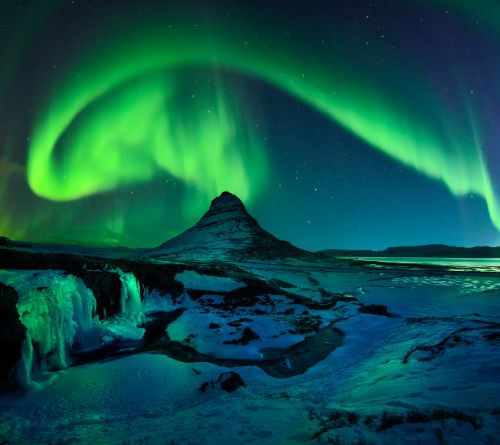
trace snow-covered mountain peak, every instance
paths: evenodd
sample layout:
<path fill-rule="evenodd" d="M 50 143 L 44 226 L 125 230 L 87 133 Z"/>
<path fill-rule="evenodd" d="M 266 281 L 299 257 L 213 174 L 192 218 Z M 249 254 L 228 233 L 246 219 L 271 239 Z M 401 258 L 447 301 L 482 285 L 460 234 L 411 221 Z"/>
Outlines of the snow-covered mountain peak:
<path fill-rule="evenodd" d="M 281 241 L 265 230 L 258 223 L 248 212 L 242 201 L 235 194 L 224 192 L 211 201 L 210 208 L 195 225 L 179 235 L 149 252 L 147 256 L 160 257 L 166 257 L 185 260 L 229 260 L 270 259 L 288 257 L 298 257 L 312 259 L 314 254 L 302 250 L 285 241 Z"/>
<path fill-rule="evenodd" d="M 217 211 L 223 209 L 230 208 L 234 208 L 234 209 L 238 208 L 246 211 L 245 207 L 242 201 L 235 195 L 229 192 L 225 191 L 222 194 L 215 198 L 211 201 L 211 205 L 209 211 Z"/>
<path fill-rule="evenodd" d="M 254 218 L 250 216 L 241 200 L 234 194 L 228 192 L 224 192 L 220 195 L 212 200 L 209 210 L 203 216 L 200 220 L 194 227 L 212 226 L 217 223 L 218 227 L 213 227 L 209 230 L 216 231 L 219 229 L 224 230 L 231 229 L 231 237 L 238 236 L 238 232 L 242 231 L 246 232 L 252 229 L 260 228 Z M 227 227 L 228 223 L 231 227 Z"/>

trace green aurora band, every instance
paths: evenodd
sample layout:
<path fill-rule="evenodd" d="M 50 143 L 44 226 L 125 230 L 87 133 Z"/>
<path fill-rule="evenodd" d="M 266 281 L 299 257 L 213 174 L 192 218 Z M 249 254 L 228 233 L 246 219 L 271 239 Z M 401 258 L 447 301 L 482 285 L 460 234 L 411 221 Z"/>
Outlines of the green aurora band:
<path fill-rule="evenodd" d="M 128 31 L 118 40 L 110 39 L 106 46 L 81 58 L 47 103 L 40 115 L 32 134 L 27 169 L 28 182 L 33 191 L 41 197 L 56 201 L 69 201 L 114 189 L 121 185 L 146 181 L 164 170 L 197 190 L 194 196 L 213 196 L 226 188 L 246 199 L 251 198 L 266 181 L 265 154 L 254 134 L 219 85 L 202 92 L 201 97 L 179 120 L 177 91 L 182 87 L 182 70 L 203 67 L 234 71 L 269 83 L 312 106 L 379 151 L 429 177 L 443 182 L 455 196 L 473 193 L 484 197 L 493 224 L 500 229 L 500 207 L 485 160 L 479 128 L 472 118 L 461 134 L 444 130 L 457 127 L 452 113 L 443 112 L 440 121 L 423 116 L 408 105 L 395 100 L 391 91 L 354 72 L 349 63 L 339 58 L 333 63 L 318 64 L 318 53 L 311 55 L 305 45 L 285 43 L 270 30 L 260 29 L 258 34 L 228 27 L 207 30 L 190 25 Z"/>
<path fill-rule="evenodd" d="M 258 181 L 259 175 L 265 176 L 266 166 L 262 151 L 253 135 L 245 131 L 245 125 L 236 121 L 238 114 L 218 85 L 190 94 L 183 104 L 179 102 L 180 80 L 173 75 L 162 72 L 150 74 L 146 69 L 146 74 L 121 78 L 114 89 L 108 85 L 98 92 L 87 91 L 84 85 L 78 87 L 78 93 L 52 108 L 43 130 L 35 132 L 28 165 L 28 179 L 34 191 L 45 198 L 57 201 L 73 200 L 97 193 L 112 190 L 123 184 L 150 180 L 160 171 L 165 171 L 178 178 L 201 194 L 209 198 L 227 189 L 233 190 L 247 200 Z M 77 113 L 73 113 L 72 100 L 76 100 Z M 80 107 L 80 100 L 85 100 L 85 105 Z"/>

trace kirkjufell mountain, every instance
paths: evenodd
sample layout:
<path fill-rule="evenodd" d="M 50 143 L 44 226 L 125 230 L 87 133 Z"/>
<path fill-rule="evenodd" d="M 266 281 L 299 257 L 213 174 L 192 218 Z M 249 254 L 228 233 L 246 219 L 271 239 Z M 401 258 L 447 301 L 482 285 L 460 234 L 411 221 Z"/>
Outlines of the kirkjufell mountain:
<path fill-rule="evenodd" d="M 255 259 L 259 260 L 288 259 L 296 258 L 305 261 L 317 261 L 315 254 L 299 248 L 286 241 L 280 240 L 262 228 L 256 220 L 250 215 L 242 201 L 235 195 L 226 191 L 212 201 L 209 209 L 195 225 L 172 239 L 147 252 L 148 257 L 155 257 L 188 260 L 219 260 L 242 261 Z"/>

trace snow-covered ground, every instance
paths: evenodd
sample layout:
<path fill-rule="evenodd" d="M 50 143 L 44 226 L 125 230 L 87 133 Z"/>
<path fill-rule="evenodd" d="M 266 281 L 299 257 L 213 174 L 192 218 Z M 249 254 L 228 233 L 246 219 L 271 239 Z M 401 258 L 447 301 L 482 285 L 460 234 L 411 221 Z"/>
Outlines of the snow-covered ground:
<path fill-rule="evenodd" d="M 268 283 L 278 283 L 283 292 L 257 295 L 240 306 L 228 303 L 228 295 L 238 296 L 246 284 L 243 278 L 215 276 L 190 271 L 179 273 L 176 278 L 186 288 L 181 298 L 174 299 L 150 290 L 140 309 L 128 309 L 146 315 L 181 308 L 186 310 L 166 328 L 170 340 L 221 360 L 234 359 L 234 363 L 182 362 L 153 351 L 71 367 L 53 373 L 52 384 L 0 398 L 0 440 L 16 443 L 247 444 L 361 443 L 394 444 L 500 444 L 500 347 L 500 277 L 492 274 L 438 270 L 410 270 L 396 266 L 376 268 L 356 266 L 264 265 L 255 263 L 244 265 L 245 272 Z M 320 361 L 312 361 L 306 372 L 286 378 L 274 378 L 257 366 L 238 366 L 237 360 L 260 360 L 268 348 L 284 352 L 312 338 L 332 323 L 344 333 L 341 345 Z M 228 393 L 216 383 L 221 372 L 237 372 L 246 385 Z M 130 276 L 122 280 L 127 291 L 134 292 L 134 282 Z M 386 305 L 388 317 L 371 305 Z M 204 382 L 216 382 L 204 392 L 199 391 Z"/>

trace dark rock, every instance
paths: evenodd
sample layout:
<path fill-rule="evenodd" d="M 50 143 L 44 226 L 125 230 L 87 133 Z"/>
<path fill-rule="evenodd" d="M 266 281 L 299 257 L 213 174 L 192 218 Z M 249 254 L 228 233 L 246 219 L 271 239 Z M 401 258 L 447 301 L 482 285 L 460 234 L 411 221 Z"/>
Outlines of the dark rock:
<path fill-rule="evenodd" d="M 334 293 L 326 290 L 322 288 L 319 288 L 319 300 L 314 300 L 308 297 L 302 296 L 296 294 L 290 293 L 286 294 L 293 300 L 294 303 L 303 305 L 310 309 L 317 310 L 323 310 L 334 309 L 336 305 L 340 302 L 351 302 L 356 300 L 355 298 L 349 295 L 344 294 L 340 293 Z"/>
<path fill-rule="evenodd" d="M 293 288 L 297 287 L 295 285 L 290 283 L 276 278 L 273 278 L 269 280 L 269 284 L 274 287 L 283 288 Z"/>
<path fill-rule="evenodd" d="M 261 337 L 256 333 L 249 327 L 245 327 L 245 328 L 242 335 L 241 342 L 242 345 L 247 345 L 250 341 L 259 339 Z"/>
<path fill-rule="evenodd" d="M 221 327 L 221 325 L 217 323 L 212 322 L 209 324 L 209 328 L 212 329 L 217 329 Z"/>
<path fill-rule="evenodd" d="M 120 312 L 121 290 L 121 281 L 118 273 L 111 272 L 100 270 L 80 270 L 75 273 L 93 293 L 97 304 L 97 313 L 101 319 L 107 317 L 115 315 Z"/>
<path fill-rule="evenodd" d="M 321 325 L 322 321 L 320 316 L 314 315 L 306 315 L 295 318 L 292 322 L 295 328 L 296 329 L 290 330 L 290 333 L 295 334 L 304 334 L 318 331 Z"/>
<path fill-rule="evenodd" d="M 236 391 L 238 388 L 247 386 L 239 374 L 233 371 L 232 371 L 221 374 L 218 379 L 218 382 L 220 382 L 221 388 L 225 391 L 230 393 Z"/>
<path fill-rule="evenodd" d="M 268 294 L 266 294 L 260 298 L 261 301 L 259 302 L 263 305 L 266 305 L 275 306 L 275 302 L 272 299 Z"/>
<path fill-rule="evenodd" d="M 22 345 L 25 339 L 26 328 L 20 321 L 16 306 L 18 299 L 18 295 L 14 288 L 0 283 L 0 391 L 5 391 L 13 388 L 17 386 L 16 377 L 16 365 L 21 357 L 21 351 Z"/>
<path fill-rule="evenodd" d="M 311 276 L 309 276 L 308 279 L 310 283 L 316 286 L 319 286 L 320 283 L 319 282 L 317 279 Z"/>
<path fill-rule="evenodd" d="M 389 317 L 390 318 L 394 316 L 390 313 L 385 305 L 373 304 L 367 305 L 361 304 L 358 310 L 359 310 L 360 313 L 366 313 L 376 315 Z"/>
<path fill-rule="evenodd" d="M 183 342 L 188 344 L 192 343 L 192 341 L 194 338 L 194 334 L 190 334 L 184 338 Z"/>
<path fill-rule="evenodd" d="M 226 341 L 223 343 L 228 344 L 243 345 L 247 345 L 252 341 L 260 338 L 261 337 L 250 328 L 249 327 L 245 327 L 242 334 L 241 338 L 229 341 Z"/>
<path fill-rule="evenodd" d="M 239 374 L 233 371 L 229 371 L 220 374 L 216 381 L 209 381 L 205 382 L 200 386 L 199 391 L 203 393 L 210 389 L 213 390 L 219 388 L 229 393 L 231 393 L 242 387 L 246 387 L 246 383 L 243 380 Z"/>
<path fill-rule="evenodd" d="M 486 340 L 493 343 L 500 343 L 500 332 L 496 331 L 498 332 L 487 332 L 483 334 L 483 336 L 485 339 Z"/>
<path fill-rule="evenodd" d="M 181 296 L 184 289 L 183 285 L 175 279 L 176 274 L 184 270 L 183 266 L 167 264 L 152 264 L 148 262 L 130 261 L 123 265 L 124 268 L 134 273 L 141 286 L 142 291 L 144 288 L 155 289 L 162 294 L 168 294 L 172 296 L 174 300 L 174 302 Z"/>

